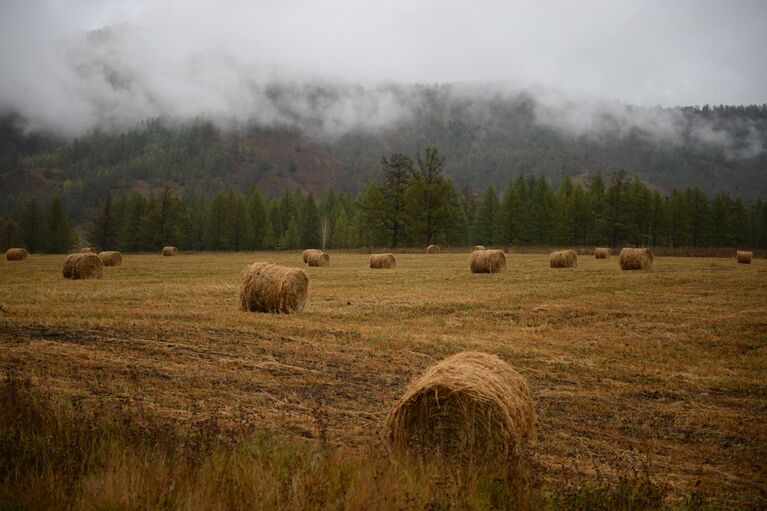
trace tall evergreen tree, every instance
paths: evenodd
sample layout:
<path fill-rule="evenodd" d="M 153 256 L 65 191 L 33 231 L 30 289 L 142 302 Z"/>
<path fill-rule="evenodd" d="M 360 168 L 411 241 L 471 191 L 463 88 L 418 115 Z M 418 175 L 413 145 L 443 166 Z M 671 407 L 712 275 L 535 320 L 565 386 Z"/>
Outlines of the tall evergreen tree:
<path fill-rule="evenodd" d="M 475 221 L 473 222 L 472 243 L 482 245 L 491 245 L 500 242 L 502 238 L 501 221 L 500 215 L 501 211 L 500 201 L 494 187 L 490 186 L 483 197 L 476 212 Z"/>
<path fill-rule="evenodd" d="M 248 212 L 250 219 L 252 230 L 252 236 L 251 236 L 253 248 L 258 249 L 263 248 L 263 244 L 266 231 L 266 206 L 262 197 L 257 188 L 255 187 L 248 198 Z"/>
<path fill-rule="evenodd" d="M 28 251 L 33 253 L 44 250 L 46 239 L 46 232 L 45 219 L 41 208 L 35 199 L 31 197 L 24 205 L 19 218 L 19 236 Z"/>
<path fill-rule="evenodd" d="M 97 212 L 87 233 L 87 240 L 93 245 L 103 250 L 112 250 L 117 248 L 119 228 L 114 212 L 114 205 L 111 193 L 107 193 L 99 202 L 97 206 Z"/>
<path fill-rule="evenodd" d="M 320 219 L 319 212 L 313 194 L 309 193 L 304 200 L 300 213 L 301 215 L 299 229 L 299 246 L 306 248 L 321 248 L 320 227 Z"/>
<path fill-rule="evenodd" d="M 48 208 L 46 215 L 48 242 L 47 251 L 51 253 L 66 253 L 71 249 L 75 242 L 75 235 L 71 225 L 70 220 L 64 208 L 60 197 L 55 195 Z"/>

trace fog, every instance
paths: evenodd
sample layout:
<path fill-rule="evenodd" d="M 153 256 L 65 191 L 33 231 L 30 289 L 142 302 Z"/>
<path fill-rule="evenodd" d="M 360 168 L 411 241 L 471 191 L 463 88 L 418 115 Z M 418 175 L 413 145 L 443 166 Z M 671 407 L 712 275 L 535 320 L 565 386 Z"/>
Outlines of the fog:
<path fill-rule="evenodd" d="M 227 126 L 247 122 L 296 125 L 318 136 L 336 136 L 354 130 L 377 130 L 408 119 L 418 98 L 408 93 L 408 84 L 460 83 L 455 94 L 514 97 L 522 91 L 536 100 L 535 121 L 573 134 L 628 133 L 637 127 L 662 140 L 676 140 L 682 128 L 678 112 L 663 107 L 681 105 L 766 103 L 767 61 L 761 53 L 767 45 L 767 5 L 763 2 L 648 1 L 625 3 L 604 1 L 476 2 L 270 1 L 261 2 L 11 1 L 0 3 L 0 110 L 20 112 L 30 130 L 47 129 L 73 135 L 94 127 L 124 127 L 150 117 L 187 118 L 205 116 Z M 731 136 L 702 122 L 692 132 L 699 141 L 730 147 Z M 761 151 L 758 133 L 745 126 L 750 138 L 740 156 Z"/>

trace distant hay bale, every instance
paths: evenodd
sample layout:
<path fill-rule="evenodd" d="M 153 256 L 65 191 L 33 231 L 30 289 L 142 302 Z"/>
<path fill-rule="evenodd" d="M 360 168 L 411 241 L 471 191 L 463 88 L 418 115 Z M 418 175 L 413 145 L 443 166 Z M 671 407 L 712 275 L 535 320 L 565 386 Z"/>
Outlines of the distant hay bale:
<path fill-rule="evenodd" d="M 307 255 L 307 259 L 306 261 L 309 266 L 316 267 L 320 267 L 329 266 L 330 259 L 328 254 L 320 250 L 313 250 Z"/>
<path fill-rule="evenodd" d="M 439 254 L 440 252 L 440 247 L 437 245 L 429 245 L 426 249 L 426 253 L 429 254 Z"/>
<path fill-rule="evenodd" d="M 602 248 L 599 247 L 595 248 L 595 258 L 598 259 L 604 259 L 609 258 L 610 254 L 610 249 L 608 248 Z"/>
<path fill-rule="evenodd" d="M 392 269 L 396 267 L 396 259 L 393 254 L 389 253 L 385 254 L 372 254 L 369 260 L 370 264 L 370 268 L 379 269 L 383 268 L 386 269 Z"/>
<path fill-rule="evenodd" d="M 575 253 L 575 250 L 560 250 L 556 252 L 552 252 L 549 256 L 549 266 L 552 268 L 573 268 L 578 266 L 578 254 Z"/>
<path fill-rule="evenodd" d="M 28 251 L 24 248 L 9 248 L 6 252 L 6 259 L 9 261 L 26 259 L 28 256 Z"/>
<path fill-rule="evenodd" d="M 101 251 L 98 255 L 102 262 L 104 266 L 122 266 L 122 256 L 120 252 L 114 251 Z"/>
<path fill-rule="evenodd" d="M 317 253 L 322 253 L 322 250 L 314 249 L 307 249 L 303 251 L 303 261 L 308 264 L 308 261 L 310 254 Z"/>
<path fill-rule="evenodd" d="M 620 253 L 619 258 L 619 263 L 622 270 L 647 270 L 652 269 L 654 258 L 652 251 L 648 248 L 623 248 Z"/>
<path fill-rule="evenodd" d="M 736 253 L 736 257 L 737 263 L 747 264 L 751 264 L 753 253 L 752 251 L 741 251 L 739 249 Z"/>
<path fill-rule="evenodd" d="M 472 252 L 470 262 L 470 268 L 472 273 L 497 273 L 504 272 L 507 266 L 505 254 L 500 250 L 490 249 L 492 250 L 477 250 Z"/>
<path fill-rule="evenodd" d="M 309 282 L 307 274 L 301 268 L 291 268 L 265 262 L 258 262 L 249 266 L 245 272 L 243 281 L 240 288 L 240 301 L 241 309 L 246 311 L 280 313 L 291 313 L 300 311 L 303 307 L 307 298 Z"/>
<path fill-rule="evenodd" d="M 81 253 L 96 253 L 95 249 L 91 247 L 83 247 L 78 251 Z"/>
<path fill-rule="evenodd" d="M 485 250 L 486 250 L 485 246 L 480 245 L 476 245 L 472 247 L 472 251 Z"/>
<path fill-rule="evenodd" d="M 76 253 L 68 256 L 63 268 L 63 277 L 70 279 L 97 279 L 102 277 L 103 267 L 102 260 L 96 254 L 90 253 Z"/>
<path fill-rule="evenodd" d="M 419 378 L 410 384 L 402 397 L 390 411 L 385 424 L 385 438 L 394 451 L 407 452 L 413 454 L 432 454 L 482 462 L 484 460 L 519 460 L 534 432 L 535 410 L 526 381 L 517 371 L 496 356 L 477 352 L 463 352 L 444 359 L 431 367 Z"/>
<path fill-rule="evenodd" d="M 179 255 L 179 252 L 177 248 L 172 246 L 167 246 L 162 249 L 162 255 L 165 256 L 175 256 Z"/>

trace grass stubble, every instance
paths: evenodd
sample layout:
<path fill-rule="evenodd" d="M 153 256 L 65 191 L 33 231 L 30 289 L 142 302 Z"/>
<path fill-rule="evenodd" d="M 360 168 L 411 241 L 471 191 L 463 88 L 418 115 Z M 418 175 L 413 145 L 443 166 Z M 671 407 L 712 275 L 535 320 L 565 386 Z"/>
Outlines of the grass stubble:
<path fill-rule="evenodd" d="M 651 272 L 621 272 L 616 263 L 585 258 L 573 272 L 550 272 L 545 254 L 510 254 L 506 273 L 491 275 L 468 272 L 469 254 L 441 254 L 437 265 L 423 254 L 398 254 L 397 272 L 371 271 L 366 255 L 334 253 L 332 267 L 306 269 L 312 284 L 305 310 L 290 316 L 240 312 L 238 290 L 243 269 L 254 260 L 303 267 L 300 252 L 189 255 L 171 259 L 155 255 L 133 255 L 123 267 L 106 268 L 101 280 L 66 281 L 60 277 L 61 256 L 31 256 L 23 266 L 0 261 L 0 368 L 7 374 L 0 417 L 6 450 L 15 431 L 10 425 L 28 421 L 22 451 L 3 452 L 1 501 L 19 504 L 30 498 L 81 509 L 110 505 L 189 508 L 193 498 L 203 507 L 245 508 L 256 499 L 265 508 L 426 508 L 616 508 L 634 498 L 633 508 L 759 508 L 767 494 L 767 267 L 762 259 L 740 266 L 731 259 L 657 257 Z M 465 474 L 456 468 L 391 457 L 380 441 L 381 427 L 389 410 L 413 378 L 444 357 L 467 349 L 497 354 L 529 382 L 537 416 L 537 432 L 526 467 L 515 473 Z"/>

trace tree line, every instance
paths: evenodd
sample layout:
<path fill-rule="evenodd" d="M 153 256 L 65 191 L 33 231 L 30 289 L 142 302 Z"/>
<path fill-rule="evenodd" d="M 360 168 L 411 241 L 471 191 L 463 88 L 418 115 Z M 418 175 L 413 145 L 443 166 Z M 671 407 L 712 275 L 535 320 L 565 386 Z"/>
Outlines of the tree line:
<path fill-rule="evenodd" d="M 107 193 L 94 206 L 91 221 L 77 234 L 60 198 L 55 196 L 44 209 L 33 197 L 17 208 L 9 218 L 0 220 L 0 248 L 23 245 L 32 252 L 63 253 L 84 242 L 100 249 L 130 252 L 159 250 L 163 245 L 173 245 L 185 250 L 262 250 L 307 248 L 418 247 L 434 243 L 449 246 L 465 246 L 471 244 L 505 246 L 514 245 L 573 246 L 578 245 L 700 247 L 767 247 L 767 205 L 762 199 L 749 204 L 724 192 L 708 198 L 697 186 L 664 194 L 620 170 L 605 178 L 600 172 L 581 186 L 567 176 L 556 190 L 545 177 L 518 176 L 499 194 L 492 185 L 482 194 L 469 190 L 458 191 L 452 180 L 443 174 L 445 159 L 434 146 L 414 158 L 400 152 L 381 158 L 381 176 L 357 195 L 329 190 L 318 199 L 297 189 L 287 188 L 279 197 L 265 198 L 256 187 L 246 194 L 233 190 L 207 196 L 201 191 L 177 195 L 168 188 L 148 196 L 134 191 L 116 198 Z"/>

